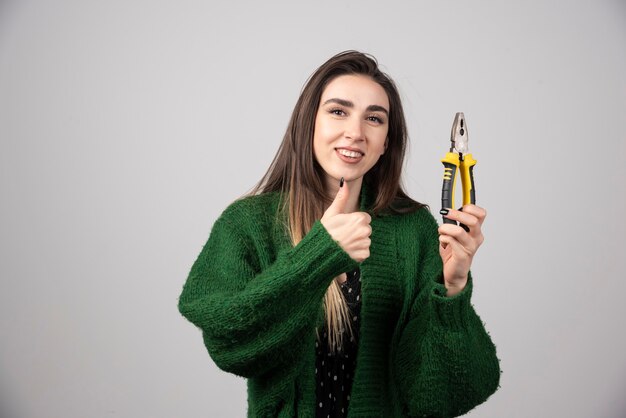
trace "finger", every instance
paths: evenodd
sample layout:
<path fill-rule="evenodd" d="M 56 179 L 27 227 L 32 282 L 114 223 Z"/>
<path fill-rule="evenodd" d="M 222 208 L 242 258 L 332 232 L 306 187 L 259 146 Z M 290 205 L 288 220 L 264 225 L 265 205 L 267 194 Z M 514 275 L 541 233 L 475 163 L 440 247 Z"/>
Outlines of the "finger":
<path fill-rule="evenodd" d="M 370 225 L 359 225 L 353 229 L 354 237 L 361 238 L 368 238 L 371 236 L 372 230 Z"/>
<path fill-rule="evenodd" d="M 361 262 L 368 258 L 369 258 L 370 254 L 369 248 L 365 248 L 361 250 L 360 250 L 355 253 L 355 260 L 359 262 Z"/>
<path fill-rule="evenodd" d="M 366 237 L 370 237 L 372 234 L 372 228 L 370 224 L 366 224 L 364 228 L 364 232 Z"/>
<path fill-rule="evenodd" d="M 451 237 L 450 237 L 446 235 L 441 235 L 437 238 L 439 239 L 440 247 L 440 252 L 443 248 L 443 250 L 447 249 L 448 246 L 450 241 L 451 241 Z"/>
<path fill-rule="evenodd" d="M 331 216 L 343 213 L 345 213 L 345 210 L 349 196 L 349 189 L 348 182 L 344 181 L 343 176 L 340 181 L 340 185 L 339 189 L 335 198 L 331 204 L 325 212 L 325 216 Z"/>
<path fill-rule="evenodd" d="M 453 237 L 445 235 L 440 235 L 439 240 L 440 244 L 443 249 L 450 247 L 455 256 L 460 257 L 466 259 L 471 259 L 473 253 L 466 248 Z"/>
<path fill-rule="evenodd" d="M 447 215 L 443 215 L 447 218 L 460 222 L 468 227 L 471 234 L 475 236 L 480 234 L 481 228 L 480 229 L 481 223 L 477 217 L 470 213 L 466 213 L 464 208 L 464 212 L 457 210 L 449 209 Z"/>
<path fill-rule="evenodd" d="M 448 236 L 453 238 L 459 243 L 465 247 L 472 252 L 477 246 L 477 238 L 472 236 L 464 230 L 461 226 L 452 224 L 442 224 L 438 229 L 439 234 Z"/>
<path fill-rule="evenodd" d="M 468 213 L 474 215 L 478 220 L 481 225 L 482 225 L 487 214 L 485 209 L 481 207 L 477 206 L 473 204 L 467 204 L 462 207 L 463 213 Z"/>

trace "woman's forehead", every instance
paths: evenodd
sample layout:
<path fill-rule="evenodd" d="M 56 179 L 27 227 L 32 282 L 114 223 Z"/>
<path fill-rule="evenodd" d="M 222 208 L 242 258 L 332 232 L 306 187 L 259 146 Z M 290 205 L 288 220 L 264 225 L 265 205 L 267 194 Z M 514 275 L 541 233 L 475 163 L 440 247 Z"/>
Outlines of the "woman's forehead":
<path fill-rule="evenodd" d="M 383 87 L 368 76 L 362 75 L 343 75 L 335 78 L 326 86 L 322 94 L 321 101 L 322 104 L 331 99 L 340 99 L 350 101 L 357 107 L 367 107 L 371 105 L 377 105 L 389 109 L 389 100 L 386 92 Z"/>

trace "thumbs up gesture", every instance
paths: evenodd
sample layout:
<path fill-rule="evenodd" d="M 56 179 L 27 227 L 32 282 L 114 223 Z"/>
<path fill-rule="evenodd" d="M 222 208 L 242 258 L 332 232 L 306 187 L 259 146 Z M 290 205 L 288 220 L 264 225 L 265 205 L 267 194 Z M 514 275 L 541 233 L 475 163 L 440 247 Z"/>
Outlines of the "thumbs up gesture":
<path fill-rule="evenodd" d="M 364 212 L 359 212 L 345 213 L 349 195 L 349 187 L 347 182 L 344 182 L 342 177 L 339 190 L 334 200 L 325 212 L 320 221 L 330 235 L 352 259 L 359 263 L 369 257 L 371 240 L 370 237 L 372 232 L 370 215 Z"/>

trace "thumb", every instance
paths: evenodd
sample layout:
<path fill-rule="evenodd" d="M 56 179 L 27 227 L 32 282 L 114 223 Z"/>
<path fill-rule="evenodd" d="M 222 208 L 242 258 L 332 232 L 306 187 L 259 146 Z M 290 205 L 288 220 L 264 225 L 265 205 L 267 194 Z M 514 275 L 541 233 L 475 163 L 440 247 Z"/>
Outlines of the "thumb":
<path fill-rule="evenodd" d="M 345 182 L 343 176 L 340 181 L 340 186 L 337 194 L 335 198 L 331 204 L 328 208 L 325 213 L 326 216 L 332 216 L 338 214 L 344 213 L 347 203 L 349 195 L 349 190 L 347 182 Z"/>

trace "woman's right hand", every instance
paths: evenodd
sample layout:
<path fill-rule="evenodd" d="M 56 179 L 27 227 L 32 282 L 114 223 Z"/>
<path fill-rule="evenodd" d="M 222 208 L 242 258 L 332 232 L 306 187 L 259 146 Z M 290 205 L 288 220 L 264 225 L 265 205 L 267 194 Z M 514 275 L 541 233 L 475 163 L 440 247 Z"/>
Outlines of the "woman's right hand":
<path fill-rule="evenodd" d="M 370 215 L 364 212 L 359 212 L 345 213 L 345 210 L 349 196 L 348 183 L 344 182 L 343 186 L 339 188 L 339 190 L 334 200 L 325 212 L 320 221 L 330 235 L 352 259 L 359 263 L 369 257 L 370 253 L 371 236 L 372 230 L 370 225 L 371 219 Z"/>

